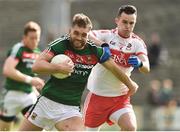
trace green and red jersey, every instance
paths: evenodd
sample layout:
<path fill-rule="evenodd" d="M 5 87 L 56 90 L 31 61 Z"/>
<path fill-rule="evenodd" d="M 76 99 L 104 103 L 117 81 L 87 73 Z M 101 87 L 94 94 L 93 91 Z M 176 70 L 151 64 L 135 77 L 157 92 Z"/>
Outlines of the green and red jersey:
<path fill-rule="evenodd" d="M 42 91 L 42 95 L 56 102 L 62 103 L 63 104 L 70 105 L 79 106 L 80 104 L 81 97 L 85 87 L 90 73 L 92 68 L 99 62 L 102 63 L 109 59 L 110 55 L 110 51 L 109 53 L 106 48 L 103 48 L 95 46 L 92 42 L 88 41 L 87 42 L 87 46 L 82 50 L 76 50 L 71 47 L 71 43 L 69 39 L 69 36 L 65 36 L 63 37 L 58 39 L 52 42 L 50 45 L 46 50 L 49 54 L 53 54 L 54 56 L 60 54 L 64 54 L 70 57 L 75 65 L 74 72 L 68 77 L 64 79 L 58 79 L 53 76 L 51 76 L 51 77 L 45 85 Z"/>
<path fill-rule="evenodd" d="M 15 68 L 24 74 L 34 77 L 35 75 L 32 71 L 32 66 L 35 61 L 35 60 L 40 52 L 41 51 L 37 48 L 33 50 L 30 49 L 24 46 L 25 45 L 21 42 L 16 44 L 12 47 L 13 48 L 9 50 L 8 55 L 18 60 L 18 63 L 16 67 Z M 8 90 L 12 90 L 23 91 L 23 92 L 28 93 L 32 92 L 32 86 L 29 84 L 22 82 L 17 81 L 7 77 L 6 80 L 5 84 L 5 88 Z"/>

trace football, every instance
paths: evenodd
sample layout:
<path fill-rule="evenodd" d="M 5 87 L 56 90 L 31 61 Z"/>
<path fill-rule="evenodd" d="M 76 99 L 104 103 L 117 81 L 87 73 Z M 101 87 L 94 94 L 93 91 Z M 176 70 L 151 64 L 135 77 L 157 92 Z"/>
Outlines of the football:
<path fill-rule="evenodd" d="M 51 63 L 58 64 L 59 63 L 63 63 L 67 60 L 71 60 L 72 62 L 71 58 L 66 55 L 62 54 L 60 54 L 55 56 L 54 56 L 51 61 Z M 56 73 L 52 74 L 53 76 L 59 79 L 63 79 L 68 77 L 69 75 L 70 77 L 70 74 Z"/>

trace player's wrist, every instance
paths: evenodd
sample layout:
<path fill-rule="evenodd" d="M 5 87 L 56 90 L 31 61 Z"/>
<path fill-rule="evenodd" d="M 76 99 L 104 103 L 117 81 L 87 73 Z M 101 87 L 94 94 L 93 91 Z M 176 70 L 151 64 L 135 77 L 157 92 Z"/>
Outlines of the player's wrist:
<path fill-rule="evenodd" d="M 109 47 L 109 44 L 107 43 L 103 43 L 102 42 L 101 47 Z"/>
<path fill-rule="evenodd" d="M 33 78 L 29 76 L 26 76 L 25 81 L 25 83 L 30 84 L 31 84 Z"/>
<path fill-rule="evenodd" d="M 138 66 L 140 69 L 143 65 L 142 61 L 140 61 L 138 65 Z"/>

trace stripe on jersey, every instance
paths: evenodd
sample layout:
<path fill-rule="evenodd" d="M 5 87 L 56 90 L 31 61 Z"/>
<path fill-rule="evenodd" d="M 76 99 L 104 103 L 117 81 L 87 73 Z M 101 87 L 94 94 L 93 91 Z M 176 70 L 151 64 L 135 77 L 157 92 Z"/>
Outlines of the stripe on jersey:
<path fill-rule="evenodd" d="M 67 35 L 64 36 L 59 38 L 53 41 L 49 44 L 47 45 L 51 46 L 55 45 L 64 40 L 69 40 L 69 36 Z"/>
<path fill-rule="evenodd" d="M 13 46 L 10 56 L 14 57 L 15 59 L 16 57 L 16 56 L 19 50 L 23 45 L 22 43 L 17 43 L 17 44 Z"/>
<path fill-rule="evenodd" d="M 65 50 L 64 54 L 68 56 L 72 59 L 73 62 L 78 64 L 79 63 L 87 65 L 93 65 L 97 64 L 98 60 L 98 57 L 97 59 L 96 55 L 91 54 L 93 55 L 81 55 L 77 54 L 70 50 Z"/>
<path fill-rule="evenodd" d="M 137 56 L 142 54 L 147 56 L 147 54 L 143 52 L 139 52 L 135 54 Z"/>
<path fill-rule="evenodd" d="M 96 37 L 97 37 L 96 33 L 93 31 L 92 30 L 92 34 Z"/>
<path fill-rule="evenodd" d="M 52 52 L 51 51 L 51 47 L 49 47 L 45 49 L 42 53 L 43 55 L 48 54 L 54 56 L 56 55 Z"/>

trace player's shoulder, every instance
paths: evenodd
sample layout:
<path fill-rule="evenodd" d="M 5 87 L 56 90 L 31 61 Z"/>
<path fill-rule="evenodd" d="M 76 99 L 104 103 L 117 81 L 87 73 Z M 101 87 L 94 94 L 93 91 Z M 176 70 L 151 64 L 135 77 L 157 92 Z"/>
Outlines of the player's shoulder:
<path fill-rule="evenodd" d="M 118 29 L 116 28 L 112 29 L 109 29 L 101 31 L 103 33 L 105 33 L 110 37 L 118 34 Z"/>
<path fill-rule="evenodd" d="M 108 34 L 113 32 L 109 29 L 100 29 L 98 30 L 92 30 L 91 33 L 95 35 L 98 33 L 101 34 Z"/>
<path fill-rule="evenodd" d="M 33 51 L 33 52 L 38 54 L 41 53 L 41 49 L 37 48 L 36 47 Z"/>
<path fill-rule="evenodd" d="M 94 42 L 94 41 L 88 39 L 86 43 L 88 44 L 86 45 L 89 45 L 91 47 L 98 47 Z"/>
<path fill-rule="evenodd" d="M 97 46 L 93 41 L 89 40 L 87 40 L 87 46 L 89 50 L 94 51 L 102 51 L 104 49 L 100 46 Z"/>
<path fill-rule="evenodd" d="M 23 52 L 25 47 L 23 43 L 21 42 L 17 42 L 19 43 L 14 44 L 10 50 L 8 50 L 7 55 L 7 56 L 11 55 L 15 55 L 20 54 Z"/>
<path fill-rule="evenodd" d="M 69 42 L 69 40 L 70 36 L 68 35 L 64 35 L 60 37 L 49 43 L 48 46 L 52 47 L 55 46 L 59 45 L 63 45 L 68 42 Z"/>
<path fill-rule="evenodd" d="M 136 45 L 141 47 L 142 45 L 146 50 L 147 48 L 147 47 L 143 39 L 137 35 L 138 34 L 133 33 L 131 39 L 132 37 L 132 40 Z"/>
<path fill-rule="evenodd" d="M 24 48 L 24 46 L 22 42 L 19 42 L 15 44 L 12 46 L 12 51 L 17 51 Z"/>
<path fill-rule="evenodd" d="M 136 42 L 143 43 L 144 45 L 144 41 L 141 37 L 134 33 L 132 33 L 132 38 L 131 36 L 132 40 L 134 40 Z"/>

